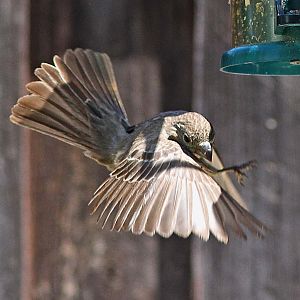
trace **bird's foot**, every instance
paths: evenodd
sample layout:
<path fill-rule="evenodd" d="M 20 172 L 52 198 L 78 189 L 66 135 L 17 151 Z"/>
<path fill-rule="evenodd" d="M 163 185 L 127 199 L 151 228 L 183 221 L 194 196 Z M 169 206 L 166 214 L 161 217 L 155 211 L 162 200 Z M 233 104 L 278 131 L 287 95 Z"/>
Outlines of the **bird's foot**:
<path fill-rule="evenodd" d="M 246 172 L 256 167 L 257 166 L 257 162 L 254 160 L 247 162 L 237 166 L 234 166 L 231 168 L 234 172 L 236 176 L 239 183 L 240 184 L 243 186 L 244 186 L 245 179 L 247 178 Z"/>
<path fill-rule="evenodd" d="M 218 173 L 221 172 L 233 171 L 235 174 L 239 183 L 242 185 L 244 185 L 245 179 L 247 176 L 245 172 L 257 166 L 257 162 L 254 160 L 247 162 L 240 165 L 228 167 L 217 171 Z"/>

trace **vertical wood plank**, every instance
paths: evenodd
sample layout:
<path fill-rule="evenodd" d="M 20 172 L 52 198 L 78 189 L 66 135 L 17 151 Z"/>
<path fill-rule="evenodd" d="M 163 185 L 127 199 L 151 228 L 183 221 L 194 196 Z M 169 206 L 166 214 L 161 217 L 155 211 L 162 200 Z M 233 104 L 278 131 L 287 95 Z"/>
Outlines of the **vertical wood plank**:
<path fill-rule="evenodd" d="M 272 228 L 273 232 L 262 241 L 250 236 L 246 243 L 232 238 L 229 245 L 225 247 L 213 239 L 207 244 L 195 240 L 193 244 L 193 254 L 194 286 L 197 293 L 194 293 L 194 299 L 231 299 L 298 299 L 300 292 L 296 277 L 299 272 L 299 257 L 300 245 L 298 237 L 299 221 L 298 214 L 300 207 L 298 186 L 300 161 L 298 157 L 299 141 L 299 100 L 300 90 L 298 78 L 262 77 L 228 75 L 219 72 L 219 60 L 223 52 L 230 48 L 229 8 L 224 0 L 219 3 L 196 1 L 195 51 L 194 107 L 205 114 L 215 126 L 218 149 L 223 155 L 226 165 L 257 158 L 259 164 L 258 169 L 252 172 L 246 185 L 242 192 L 251 211 Z M 218 18 L 211 18 L 212 13 Z"/>
<path fill-rule="evenodd" d="M 24 238 L 31 252 L 24 257 L 32 262 L 24 274 L 23 281 L 28 281 L 22 295 L 23 299 L 51 299 L 59 296 L 61 273 L 59 269 L 61 238 L 60 216 L 63 196 L 60 192 L 68 172 L 56 166 L 67 167 L 69 162 L 67 156 L 68 148 L 45 137 L 29 131 L 26 135 L 27 155 L 25 159 L 29 161 L 27 170 L 29 177 L 25 178 L 23 185 L 28 187 L 27 201 L 29 209 L 24 212 L 27 223 L 31 227 Z M 42 62 L 46 61 L 51 62 L 54 53 L 60 53 L 70 45 L 71 33 L 70 21 L 71 1 L 51 1 L 43 0 L 30 2 L 30 38 L 28 45 L 30 52 L 30 61 L 31 73 Z M 72 149 L 69 154 L 72 158 Z M 37 79 L 32 76 L 32 81 Z"/>
<path fill-rule="evenodd" d="M 21 89 L 21 80 L 20 72 L 22 72 L 24 63 L 23 58 L 20 54 L 23 50 L 22 37 L 26 19 L 25 12 L 25 2 L 14 0 L 10 1 L 4 0 L 0 2 L 0 61 L 1 68 L 0 77 L 0 99 L 1 104 L 0 113 L 0 216 L 0 238 L 1 242 L 0 251 L 0 299 L 19 299 L 20 293 L 20 276 L 21 270 L 20 251 L 20 186 L 19 182 L 20 176 L 20 157 L 19 130 L 9 122 L 10 109 L 18 95 Z"/>
<path fill-rule="evenodd" d="M 192 102 L 192 94 L 193 72 L 192 66 L 193 42 L 193 1 L 164 1 L 163 5 L 161 0 L 159 7 L 152 6 L 145 11 L 152 13 L 151 19 L 156 21 L 157 34 L 159 49 L 158 54 L 160 59 L 162 72 L 162 83 L 163 89 L 161 106 L 163 111 L 176 110 L 191 110 Z M 190 299 L 191 295 L 191 238 L 185 239 L 175 236 L 173 236 L 168 239 L 160 238 L 160 267 L 159 278 L 160 284 L 159 295 L 159 299 Z"/>

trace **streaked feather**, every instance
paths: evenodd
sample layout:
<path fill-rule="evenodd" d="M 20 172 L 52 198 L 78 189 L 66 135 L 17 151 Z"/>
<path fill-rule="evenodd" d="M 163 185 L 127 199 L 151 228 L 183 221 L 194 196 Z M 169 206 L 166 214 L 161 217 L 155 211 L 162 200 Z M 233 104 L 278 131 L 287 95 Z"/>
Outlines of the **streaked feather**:
<path fill-rule="evenodd" d="M 178 175 L 171 182 L 170 193 L 169 191 L 168 197 L 165 201 L 166 203 L 163 210 L 160 222 L 158 229 L 158 233 L 164 237 L 168 237 L 174 232 L 174 228 L 176 224 L 177 215 L 178 209 L 180 203 L 180 199 L 178 196 L 178 192 L 181 188 L 181 180 Z"/>
<path fill-rule="evenodd" d="M 162 182 L 160 183 L 156 193 L 153 196 L 153 204 L 150 211 L 149 212 L 145 226 L 145 232 L 146 232 L 152 235 L 156 232 L 160 222 L 163 209 L 164 209 L 164 205 L 167 198 L 169 191 L 171 177 L 167 177 L 159 180 Z"/>
<path fill-rule="evenodd" d="M 193 195 L 193 232 L 200 237 L 205 240 L 208 240 L 209 236 L 209 221 L 207 205 L 204 198 L 202 196 L 201 198 L 201 193 L 199 192 L 199 188 L 200 188 L 194 181 L 192 185 Z"/>

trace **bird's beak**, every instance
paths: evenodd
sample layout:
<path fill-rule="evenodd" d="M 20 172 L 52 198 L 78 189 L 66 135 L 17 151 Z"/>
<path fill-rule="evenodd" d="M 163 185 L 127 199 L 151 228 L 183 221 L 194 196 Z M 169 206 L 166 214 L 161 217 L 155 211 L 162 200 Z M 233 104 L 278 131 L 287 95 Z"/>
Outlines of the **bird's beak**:
<path fill-rule="evenodd" d="M 200 151 L 202 155 L 203 156 L 208 160 L 211 162 L 212 160 L 212 147 L 210 143 L 208 142 L 204 142 L 200 144 Z"/>

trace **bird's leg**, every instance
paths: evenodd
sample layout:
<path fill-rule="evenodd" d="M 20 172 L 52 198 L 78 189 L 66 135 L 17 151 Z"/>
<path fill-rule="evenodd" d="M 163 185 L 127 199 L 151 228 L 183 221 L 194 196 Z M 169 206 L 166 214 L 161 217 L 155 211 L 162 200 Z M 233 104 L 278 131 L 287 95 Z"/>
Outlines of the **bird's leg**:
<path fill-rule="evenodd" d="M 255 160 L 251 160 L 253 161 L 249 161 L 240 165 L 228 167 L 221 169 L 219 169 L 217 173 L 224 172 L 233 171 L 235 174 L 239 183 L 242 185 L 244 185 L 244 179 L 247 178 L 245 171 L 247 171 L 255 167 L 256 167 L 257 163 Z"/>
<path fill-rule="evenodd" d="M 216 174 L 224 172 L 234 172 L 237 178 L 238 182 L 242 185 L 244 185 L 244 180 L 247 176 L 245 173 L 245 171 L 247 171 L 255 167 L 256 165 L 256 161 L 253 160 L 242 164 L 240 165 L 232 166 L 220 169 L 215 168 L 209 161 L 203 159 L 202 161 L 201 159 L 202 165 L 207 173 Z"/>

